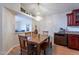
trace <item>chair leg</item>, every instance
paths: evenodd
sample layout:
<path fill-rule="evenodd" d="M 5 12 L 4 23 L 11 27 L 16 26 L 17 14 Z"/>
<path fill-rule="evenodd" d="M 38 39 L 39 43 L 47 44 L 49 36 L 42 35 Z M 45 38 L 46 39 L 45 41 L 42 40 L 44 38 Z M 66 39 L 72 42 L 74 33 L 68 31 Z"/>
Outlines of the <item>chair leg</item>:
<path fill-rule="evenodd" d="M 20 55 L 22 55 L 22 52 L 20 52 Z"/>
<path fill-rule="evenodd" d="M 20 55 L 22 55 L 22 50 L 20 50 Z"/>
<path fill-rule="evenodd" d="M 50 42 L 49 47 L 52 48 L 52 43 L 51 44 Z"/>
<path fill-rule="evenodd" d="M 44 55 L 46 55 L 46 50 L 44 50 Z"/>

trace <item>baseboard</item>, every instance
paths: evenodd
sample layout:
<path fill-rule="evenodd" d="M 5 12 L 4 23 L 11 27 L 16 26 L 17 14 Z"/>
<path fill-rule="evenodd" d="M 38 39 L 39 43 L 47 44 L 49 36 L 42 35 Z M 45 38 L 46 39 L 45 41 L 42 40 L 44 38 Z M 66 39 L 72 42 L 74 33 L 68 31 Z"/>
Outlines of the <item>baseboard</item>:
<path fill-rule="evenodd" d="M 4 54 L 7 55 L 8 55 L 11 50 L 16 47 L 20 45 L 18 44 L 16 45 L 15 45 L 9 49 L 7 53 Z"/>

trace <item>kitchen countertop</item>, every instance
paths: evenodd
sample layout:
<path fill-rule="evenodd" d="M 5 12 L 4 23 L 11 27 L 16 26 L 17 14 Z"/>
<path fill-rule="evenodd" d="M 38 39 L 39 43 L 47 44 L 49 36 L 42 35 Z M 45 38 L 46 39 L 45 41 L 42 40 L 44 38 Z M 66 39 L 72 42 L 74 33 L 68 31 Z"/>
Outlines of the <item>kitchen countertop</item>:
<path fill-rule="evenodd" d="M 74 34 L 79 35 L 79 32 L 75 31 L 67 31 L 65 32 L 59 32 L 56 34 L 60 33 L 58 34 Z"/>
<path fill-rule="evenodd" d="M 75 31 L 68 31 L 64 33 L 69 34 L 74 34 L 79 35 L 79 32 Z"/>

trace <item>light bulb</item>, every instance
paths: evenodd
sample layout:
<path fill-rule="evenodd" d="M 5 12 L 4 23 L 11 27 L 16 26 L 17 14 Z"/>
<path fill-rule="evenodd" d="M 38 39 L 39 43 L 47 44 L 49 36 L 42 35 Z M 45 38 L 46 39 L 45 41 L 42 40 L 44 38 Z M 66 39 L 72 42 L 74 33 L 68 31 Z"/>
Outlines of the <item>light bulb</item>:
<path fill-rule="evenodd" d="M 42 20 L 42 17 L 38 16 L 36 16 L 35 20 L 38 21 Z"/>

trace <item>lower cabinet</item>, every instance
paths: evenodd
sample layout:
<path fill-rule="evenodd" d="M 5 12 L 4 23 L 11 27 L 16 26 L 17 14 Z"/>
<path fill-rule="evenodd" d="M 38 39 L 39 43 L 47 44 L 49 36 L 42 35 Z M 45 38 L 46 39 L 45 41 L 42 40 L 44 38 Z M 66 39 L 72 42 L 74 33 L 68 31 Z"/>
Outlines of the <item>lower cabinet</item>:
<path fill-rule="evenodd" d="M 67 35 L 65 34 L 55 33 L 54 36 L 54 43 L 58 45 L 68 46 L 67 45 Z"/>
<path fill-rule="evenodd" d="M 69 34 L 68 37 L 68 47 L 71 48 L 75 49 L 79 49 L 79 35 L 71 34 Z"/>
<path fill-rule="evenodd" d="M 65 34 L 55 33 L 54 36 L 54 43 L 58 45 L 61 45 L 66 46 L 73 49 L 79 50 L 79 35 L 75 34 Z"/>

